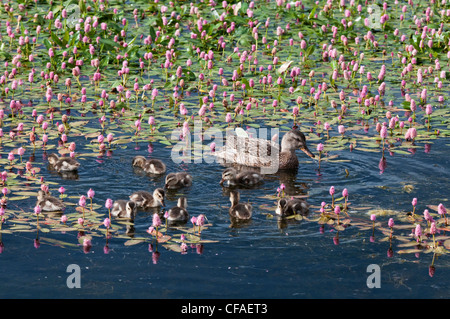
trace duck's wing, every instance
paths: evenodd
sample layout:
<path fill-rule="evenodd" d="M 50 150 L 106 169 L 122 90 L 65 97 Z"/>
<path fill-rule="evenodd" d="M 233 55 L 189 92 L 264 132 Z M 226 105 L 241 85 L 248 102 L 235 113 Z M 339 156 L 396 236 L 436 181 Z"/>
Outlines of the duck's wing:
<path fill-rule="evenodd" d="M 260 138 L 254 138 L 232 135 L 227 138 L 225 146 L 214 153 L 215 156 L 224 164 L 236 164 L 254 167 L 269 167 L 273 165 L 278 165 L 279 146 L 280 145 L 273 141 Z"/>

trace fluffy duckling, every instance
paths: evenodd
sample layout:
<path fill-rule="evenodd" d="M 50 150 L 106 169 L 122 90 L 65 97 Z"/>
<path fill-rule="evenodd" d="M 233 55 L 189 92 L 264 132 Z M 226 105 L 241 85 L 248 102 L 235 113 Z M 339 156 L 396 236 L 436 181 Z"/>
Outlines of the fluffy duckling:
<path fill-rule="evenodd" d="M 153 193 L 152 193 L 145 191 L 139 191 L 135 192 L 129 197 L 131 201 L 135 202 L 138 208 L 145 209 L 157 207 L 161 206 L 165 206 L 164 200 L 165 194 L 164 190 L 162 188 L 158 188 L 156 189 L 155 189 Z"/>
<path fill-rule="evenodd" d="M 48 157 L 48 161 L 49 163 L 56 171 L 61 172 L 72 172 L 77 171 L 80 165 L 78 161 L 71 157 L 60 157 L 59 158 L 57 154 L 50 154 Z"/>
<path fill-rule="evenodd" d="M 166 166 L 161 160 L 155 159 L 147 159 L 143 156 L 137 155 L 139 156 L 134 157 L 132 164 L 134 167 L 138 167 L 140 168 L 147 173 L 156 174 L 164 174 L 166 171 Z"/>
<path fill-rule="evenodd" d="M 170 189 L 178 189 L 184 187 L 188 187 L 192 185 L 192 176 L 189 174 L 185 172 L 177 172 L 175 173 L 170 173 L 166 176 L 165 181 L 165 188 Z"/>
<path fill-rule="evenodd" d="M 132 219 L 133 221 L 137 213 L 137 207 L 136 203 L 132 201 L 122 200 L 118 200 L 114 201 L 113 206 L 111 212 L 112 217 L 124 218 Z"/>
<path fill-rule="evenodd" d="M 177 202 L 177 206 L 173 207 L 168 211 L 168 215 L 167 220 L 171 223 L 185 223 L 189 220 L 189 215 L 186 209 L 187 207 L 187 199 L 184 197 L 180 197 Z"/>
<path fill-rule="evenodd" d="M 229 210 L 229 213 L 231 217 L 238 219 L 247 220 L 251 218 L 252 216 L 252 207 L 250 204 L 246 203 L 239 203 L 240 197 L 240 196 L 239 192 L 235 191 L 231 191 L 230 194 L 230 198 L 231 206 Z"/>
<path fill-rule="evenodd" d="M 309 210 L 309 205 L 305 200 L 297 198 L 293 198 L 289 199 L 281 198 L 283 199 L 280 199 L 277 206 L 276 213 L 277 214 L 284 217 L 286 216 L 297 215 L 302 215 L 304 216 L 308 214 Z"/>
<path fill-rule="evenodd" d="M 262 182 L 263 179 L 261 175 L 255 172 L 249 171 L 245 171 L 239 172 L 231 167 L 224 170 L 222 174 L 222 178 L 220 182 L 221 186 L 225 183 L 228 186 L 254 186 Z"/>
<path fill-rule="evenodd" d="M 49 212 L 61 211 L 65 209 L 65 204 L 59 199 L 48 194 L 41 190 L 38 191 L 37 199 L 37 203 L 36 205 L 40 207 L 42 211 Z"/>

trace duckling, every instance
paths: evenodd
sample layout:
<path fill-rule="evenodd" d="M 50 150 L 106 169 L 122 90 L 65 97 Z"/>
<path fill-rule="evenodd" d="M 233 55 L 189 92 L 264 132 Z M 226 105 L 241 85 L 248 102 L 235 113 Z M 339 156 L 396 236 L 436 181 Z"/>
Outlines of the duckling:
<path fill-rule="evenodd" d="M 132 201 L 122 200 L 117 200 L 113 202 L 113 207 L 111 211 L 111 215 L 115 217 L 122 218 L 127 218 L 133 220 L 134 220 L 135 217 L 137 213 L 137 207 L 136 203 Z"/>
<path fill-rule="evenodd" d="M 48 194 L 41 190 L 38 191 L 37 199 L 37 203 L 36 205 L 40 207 L 42 211 L 50 212 L 61 211 L 65 209 L 65 204 L 59 199 Z"/>
<path fill-rule="evenodd" d="M 48 157 L 49 164 L 57 171 L 60 172 L 70 172 L 77 171 L 80 165 L 78 161 L 71 157 L 60 157 L 59 158 L 57 154 L 50 154 Z"/>
<path fill-rule="evenodd" d="M 129 197 L 131 201 L 135 202 L 138 208 L 145 209 L 157 207 L 161 206 L 165 206 L 164 200 L 165 192 L 162 188 L 159 188 L 155 189 L 153 193 L 152 193 L 145 191 L 138 191 L 134 193 Z"/>
<path fill-rule="evenodd" d="M 284 217 L 286 216 L 297 215 L 302 215 L 304 216 L 308 214 L 309 210 L 309 205 L 305 200 L 297 198 L 293 198 L 289 199 L 281 198 L 283 199 L 280 199 L 277 206 L 276 213 L 277 214 Z"/>
<path fill-rule="evenodd" d="M 178 189 L 184 187 L 188 187 L 192 185 L 192 176 L 189 174 L 185 172 L 177 172 L 175 173 L 170 173 L 166 176 L 165 183 L 165 188 L 170 189 Z"/>
<path fill-rule="evenodd" d="M 222 174 L 222 178 L 219 185 L 223 185 L 225 181 L 227 186 L 238 186 L 236 185 L 245 186 L 254 186 L 262 182 L 263 179 L 261 175 L 255 172 L 246 171 L 239 172 L 235 169 L 231 167 L 224 170 Z"/>
<path fill-rule="evenodd" d="M 229 210 L 229 213 L 231 217 L 238 219 L 247 220 L 251 218 L 252 216 L 252 207 L 250 204 L 246 203 L 239 203 L 240 197 L 240 196 L 239 192 L 235 191 L 231 191 L 230 194 L 230 198 L 231 206 Z"/>
<path fill-rule="evenodd" d="M 132 164 L 134 167 L 138 167 L 140 168 L 147 173 L 156 174 L 161 175 L 159 174 L 164 174 L 166 171 L 166 165 L 161 160 L 155 159 L 147 159 L 143 156 L 137 155 L 139 156 L 134 157 Z"/>
<path fill-rule="evenodd" d="M 185 223 L 189 220 L 189 215 L 186 209 L 187 207 L 187 199 L 184 197 L 180 197 L 177 202 L 177 206 L 171 208 L 168 212 L 168 216 L 167 220 L 171 223 Z"/>

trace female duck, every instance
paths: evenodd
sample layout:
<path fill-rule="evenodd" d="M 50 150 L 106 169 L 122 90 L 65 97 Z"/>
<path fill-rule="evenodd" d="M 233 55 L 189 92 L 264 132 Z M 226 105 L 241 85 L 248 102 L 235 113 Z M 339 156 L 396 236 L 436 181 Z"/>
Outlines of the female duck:
<path fill-rule="evenodd" d="M 48 157 L 48 161 L 51 166 L 58 172 L 72 172 L 77 171 L 80 165 L 78 161 L 71 157 L 60 157 L 59 158 L 57 154 L 50 154 Z"/>
<path fill-rule="evenodd" d="M 165 181 L 165 188 L 170 189 L 178 189 L 184 187 L 188 187 L 192 185 L 192 176 L 189 174 L 185 172 L 177 172 L 175 173 L 170 173 L 166 176 Z"/>
<path fill-rule="evenodd" d="M 65 209 L 65 204 L 59 199 L 50 195 L 46 194 L 44 191 L 40 190 L 38 191 L 37 200 L 37 206 L 39 206 L 40 207 L 42 211 L 49 212 L 61 211 Z"/>
<path fill-rule="evenodd" d="M 173 223 L 185 223 L 189 220 L 189 215 L 186 209 L 187 207 L 187 199 L 184 197 L 180 197 L 177 202 L 177 206 L 171 208 L 168 212 L 168 216 L 167 218 L 168 222 Z"/>
<path fill-rule="evenodd" d="M 159 174 L 164 174 L 166 171 L 166 165 L 161 160 L 155 159 L 147 159 L 143 156 L 137 155 L 139 156 L 134 157 L 132 164 L 134 167 L 138 167 L 140 168 L 147 173 L 156 174 L 161 175 Z"/>
<path fill-rule="evenodd" d="M 289 199 L 281 198 L 283 199 L 280 199 L 277 206 L 276 213 L 277 214 L 283 217 L 285 217 L 293 215 L 299 215 L 306 216 L 309 212 L 309 205 L 305 200 L 297 198 L 293 198 Z"/>
<path fill-rule="evenodd" d="M 136 203 L 132 201 L 122 200 L 118 200 L 114 201 L 113 206 L 111 212 L 112 217 L 125 218 L 132 220 L 134 220 L 134 219 L 137 214 L 137 207 Z"/>
<path fill-rule="evenodd" d="M 135 202 L 138 208 L 144 209 L 153 208 L 161 206 L 165 206 L 164 201 L 165 193 L 163 189 L 159 188 L 158 188 L 156 189 L 155 189 L 153 193 L 152 193 L 145 191 L 138 191 L 130 195 L 129 199 L 134 202 Z"/>
<path fill-rule="evenodd" d="M 269 168 L 270 170 L 285 169 L 297 169 L 299 164 L 295 151 L 299 149 L 306 153 L 309 157 L 314 158 L 314 154 L 307 148 L 305 135 L 295 127 L 284 135 L 281 142 L 281 150 L 278 144 L 271 140 L 271 141 L 260 138 L 251 138 L 247 136 L 237 135 L 233 135 L 227 138 L 226 144 L 224 148 L 214 153 L 214 155 L 222 160 L 226 163 L 233 163 L 252 167 Z"/>
<path fill-rule="evenodd" d="M 240 196 L 239 192 L 235 191 L 231 191 L 230 194 L 230 198 L 231 206 L 229 210 L 229 215 L 233 218 L 239 219 L 242 220 L 246 220 L 251 219 L 252 215 L 252 207 L 250 204 L 246 203 L 239 203 L 240 197 Z"/>
<path fill-rule="evenodd" d="M 220 185 L 226 184 L 226 186 L 244 186 L 248 187 L 250 186 L 254 186 L 262 182 L 263 179 L 261 175 L 255 172 L 246 171 L 239 172 L 235 169 L 231 167 L 224 170 L 222 174 L 222 178 L 220 182 Z"/>

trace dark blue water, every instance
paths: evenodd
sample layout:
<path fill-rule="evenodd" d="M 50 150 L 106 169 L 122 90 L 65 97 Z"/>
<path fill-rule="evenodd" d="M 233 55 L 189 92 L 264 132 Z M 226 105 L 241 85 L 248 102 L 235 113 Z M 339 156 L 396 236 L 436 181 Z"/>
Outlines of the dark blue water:
<path fill-rule="evenodd" d="M 349 212 L 354 219 L 369 220 L 368 208 L 377 208 L 404 212 L 411 211 L 411 199 L 417 196 L 419 214 L 429 205 L 448 204 L 449 158 L 448 139 L 435 140 L 427 154 L 421 146 L 414 154 L 387 156 L 387 164 L 382 174 L 378 166 L 382 152 L 343 151 L 336 153 L 343 162 L 323 162 L 319 173 L 317 163 L 298 152 L 301 165 L 297 174 L 293 176 L 276 175 L 267 177 L 264 184 L 257 189 L 241 189 L 241 200 L 252 202 L 255 212 L 251 223 L 232 228 L 228 213 L 229 201 L 226 190 L 218 185 L 223 167 L 217 164 L 174 164 L 170 158 L 170 149 L 155 143 L 151 154 L 146 143 L 138 143 L 138 149 L 115 150 L 110 156 L 83 158 L 78 180 L 66 180 L 57 175 L 48 173 L 44 165 L 41 172 L 47 181 L 53 181 L 66 188 L 69 196 L 79 196 L 92 187 L 96 192 L 94 201 L 103 207 L 97 211 L 107 213 L 103 206 L 107 198 L 117 199 L 126 198 L 135 190 L 152 190 L 163 185 L 163 179 L 144 175 L 134 170 L 131 165 L 131 158 L 138 154 L 162 159 L 167 163 L 168 171 L 186 170 L 192 174 L 194 182 L 192 187 L 169 194 L 166 206 L 173 206 L 180 195 L 188 197 L 188 209 L 191 215 L 205 214 L 211 226 L 202 232 L 202 238 L 216 242 L 189 247 L 186 254 L 170 251 L 160 245 L 150 247 L 151 240 L 127 247 L 123 238 L 93 236 L 91 250 L 86 251 L 78 244 L 77 232 L 57 233 L 16 232 L 2 234 L 3 249 L 0 255 L 0 298 L 271 298 L 448 298 L 450 261 L 445 254 L 434 259 L 435 273 L 430 277 L 429 268 L 433 261 L 433 253 L 398 254 L 398 242 L 392 242 L 393 255 L 388 257 L 389 241 L 378 241 L 385 236 L 375 229 L 375 240 L 371 240 L 372 231 L 351 226 L 338 233 L 326 225 L 322 228 L 314 219 L 321 201 L 331 201 L 328 192 L 332 184 L 339 194 L 344 187 L 348 188 L 353 209 Z M 281 182 L 285 183 L 290 194 L 307 195 L 308 202 L 313 206 L 309 219 L 284 223 L 268 215 L 271 207 L 275 208 L 275 200 L 262 198 L 266 195 L 274 195 Z M 135 219 L 135 237 L 150 238 L 146 231 L 151 224 L 151 214 L 143 212 Z M 80 268 L 81 288 L 68 288 L 66 280 L 71 273 L 66 271 L 69 264 L 77 264 Z M 381 288 L 369 288 L 367 267 L 373 263 L 380 267 Z M 52 238 L 74 244 L 70 247 L 61 247 L 52 243 Z M 27 210 L 35 205 L 30 199 L 16 204 Z M 389 216 L 379 216 L 377 220 L 386 225 Z M 405 192 L 403 185 L 413 185 L 412 192 Z M 35 240 L 38 235 L 40 244 L 36 247 Z M 37 158 L 43 155 L 39 149 L 36 154 Z"/>

